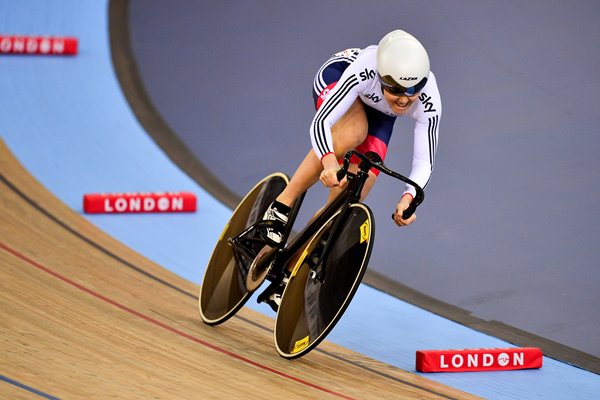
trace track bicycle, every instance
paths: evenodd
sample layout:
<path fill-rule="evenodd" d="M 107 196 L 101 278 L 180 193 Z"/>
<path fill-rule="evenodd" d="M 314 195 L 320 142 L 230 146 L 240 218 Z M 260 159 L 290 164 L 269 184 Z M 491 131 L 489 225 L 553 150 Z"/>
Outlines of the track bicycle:
<path fill-rule="evenodd" d="M 336 325 L 350 303 L 364 276 L 371 253 L 375 230 L 373 213 L 367 205 L 360 202 L 360 195 L 368 176 L 368 171 L 372 168 L 415 187 L 416 194 L 408 209 L 403 212 L 403 218 L 409 218 L 424 199 L 423 189 L 411 180 L 388 168 L 376 153 L 363 154 L 351 149 L 345 156 L 343 166 L 338 173 L 338 180 L 348 179 L 346 186 L 338 196 L 324 207 L 299 233 L 290 238 L 293 225 L 303 201 L 304 194 L 293 204 L 281 246 L 274 248 L 266 245 L 259 233 L 271 222 L 260 220 L 265 211 L 290 181 L 284 173 L 274 173 L 264 178 L 244 197 L 232 215 L 217 243 L 206 269 L 199 296 L 200 316 L 205 324 L 216 325 L 225 322 L 240 309 L 266 279 L 271 282 L 258 297 L 257 301 L 262 302 L 279 286 L 285 275 L 288 279 L 277 313 L 274 330 L 274 340 L 277 351 L 283 358 L 292 359 L 305 355 L 316 347 Z M 352 156 L 361 160 L 356 174 L 348 170 Z"/>

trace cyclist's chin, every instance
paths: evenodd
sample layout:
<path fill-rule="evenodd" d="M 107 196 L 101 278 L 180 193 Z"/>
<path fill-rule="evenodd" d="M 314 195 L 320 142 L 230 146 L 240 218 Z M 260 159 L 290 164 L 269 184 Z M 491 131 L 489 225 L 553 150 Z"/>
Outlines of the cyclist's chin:
<path fill-rule="evenodd" d="M 391 109 L 394 114 L 398 116 L 402 116 L 407 114 L 410 108 L 411 104 L 409 102 L 409 104 L 405 106 L 401 106 L 395 103 L 391 105 Z"/>
<path fill-rule="evenodd" d="M 398 101 L 388 101 L 391 110 L 395 115 L 400 116 L 407 114 L 413 102 L 409 101 L 405 103 L 401 103 Z"/>

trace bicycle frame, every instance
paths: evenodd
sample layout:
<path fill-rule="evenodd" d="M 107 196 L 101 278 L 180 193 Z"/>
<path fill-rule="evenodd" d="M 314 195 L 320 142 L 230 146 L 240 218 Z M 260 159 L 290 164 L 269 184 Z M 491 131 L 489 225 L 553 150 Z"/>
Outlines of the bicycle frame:
<path fill-rule="evenodd" d="M 281 248 L 274 248 L 267 253 L 258 261 L 257 269 L 264 269 L 271 265 L 267 278 L 272 282 L 280 280 L 285 267 L 291 260 L 308 242 L 319 229 L 324 224 L 341 208 L 341 216 L 332 227 L 331 237 L 336 237 L 344 220 L 343 215 L 351 204 L 360 202 L 360 195 L 368 177 L 368 172 L 371 168 L 375 168 L 387 175 L 398 179 L 415 187 L 417 193 L 410 206 L 403 214 L 403 218 L 409 218 L 424 199 L 424 193 L 421 187 L 411 180 L 387 168 L 376 153 L 368 153 L 364 155 L 355 150 L 351 150 L 345 155 L 343 168 L 338 172 L 338 181 L 346 176 L 348 180 L 347 185 L 339 195 L 314 217 L 312 221 L 287 244 Z M 288 230 L 285 235 L 285 240 L 288 237 L 295 220 L 304 197 L 304 193 L 294 204 L 288 223 Z M 236 238 L 231 238 L 232 245 L 245 254 L 249 255 L 250 251 L 244 248 L 243 244 L 237 239 L 259 226 L 260 222 L 250 227 Z M 356 174 L 348 172 L 351 156 L 356 156 L 362 161 Z M 324 249 L 319 261 L 325 259 L 329 250 L 329 243 L 334 242 L 329 240 Z M 315 278 L 323 281 L 326 273 L 325 269 L 321 268 Z"/>

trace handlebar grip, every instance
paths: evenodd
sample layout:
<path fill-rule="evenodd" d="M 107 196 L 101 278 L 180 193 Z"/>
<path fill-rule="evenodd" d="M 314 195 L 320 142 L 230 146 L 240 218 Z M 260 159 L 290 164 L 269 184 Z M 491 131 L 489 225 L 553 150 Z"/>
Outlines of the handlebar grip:
<path fill-rule="evenodd" d="M 402 219 L 407 219 L 409 218 L 415 213 L 417 206 L 416 202 L 413 200 L 407 209 L 405 209 L 402 213 Z M 392 219 L 394 219 L 394 213 L 393 215 L 392 213 Z"/>
<path fill-rule="evenodd" d="M 404 210 L 402 214 L 402 219 L 407 219 L 411 217 L 414 213 L 416 210 L 416 206 L 414 200 L 413 200 L 407 209 Z"/>
<path fill-rule="evenodd" d="M 342 182 L 340 181 L 345 177 L 347 172 L 346 168 L 342 167 L 337 171 L 337 175 L 336 175 L 338 182 Z"/>

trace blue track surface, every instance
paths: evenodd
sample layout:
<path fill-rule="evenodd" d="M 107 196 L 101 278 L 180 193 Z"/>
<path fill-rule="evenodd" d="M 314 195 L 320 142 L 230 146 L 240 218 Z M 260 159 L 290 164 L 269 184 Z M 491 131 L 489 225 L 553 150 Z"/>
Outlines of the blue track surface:
<path fill-rule="evenodd" d="M 123 96 L 112 67 L 108 42 L 108 5 L 106 1 L 31 0 L 27 2 L 0 0 L 0 32 L 11 34 L 36 34 L 71 35 L 80 38 L 80 52 L 76 57 L 0 56 L 0 135 L 17 157 L 38 180 L 70 207 L 81 213 L 83 193 L 96 192 L 149 191 L 170 191 L 187 190 L 197 193 L 199 201 L 198 213 L 177 215 L 114 215 L 84 216 L 102 229 L 155 262 L 196 283 L 200 282 L 205 264 L 230 211 L 200 188 L 168 159 L 143 130 L 133 115 Z M 508 347 L 507 343 L 446 320 L 363 285 L 348 311 L 329 338 L 339 344 L 377 359 L 410 371 L 414 369 L 415 351 L 421 349 Z M 471 393 L 493 399 L 597 399 L 600 393 L 600 376 L 545 357 L 543 369 L 538 370 L 486 373 L 431 374 L 426 377 Z M 248 306 L 272 316 L 268 309 L 251 301 Z"/>

